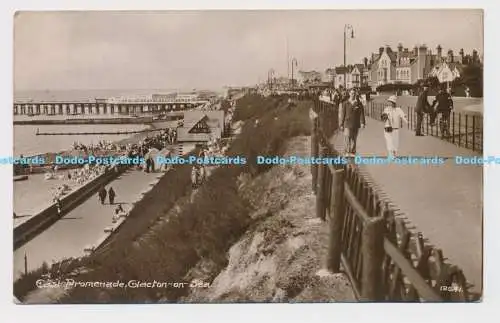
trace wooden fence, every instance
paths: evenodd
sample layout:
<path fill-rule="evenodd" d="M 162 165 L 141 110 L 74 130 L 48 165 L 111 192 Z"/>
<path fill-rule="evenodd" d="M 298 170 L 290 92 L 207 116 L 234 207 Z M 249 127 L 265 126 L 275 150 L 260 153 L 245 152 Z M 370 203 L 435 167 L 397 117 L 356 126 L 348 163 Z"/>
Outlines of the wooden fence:
<path fill-rule="evenodd" d="M 426 243 L 421 232 L 412 232 L 408 225 L 380 195 L 367 177 L 363 175 L 358 167 L 351 162 L 339 165 L 311 165 L 313 181 L 312 187 L 317 199 L 316 208 L 317 216 L 329 224 L 329 250 L 327 262 L 328 269 L 333 272 L 345 271 L 351 281 L 357 298 L 364 301 L 409 301 L 413 302 L 468 301 L 477 299 L 477 295 L 468 292 L 469 287 L 461 270 L 455 266 L 445 263 L 442 251 Z M 338 156 L 338 152 L 327 140 L 336 129 L 338 110 L 331 104 L 317 100 L 315 104 L 314 111 L 318 117 L 313 119 L 313 130 L 311 144 L 312 157 Z"/>

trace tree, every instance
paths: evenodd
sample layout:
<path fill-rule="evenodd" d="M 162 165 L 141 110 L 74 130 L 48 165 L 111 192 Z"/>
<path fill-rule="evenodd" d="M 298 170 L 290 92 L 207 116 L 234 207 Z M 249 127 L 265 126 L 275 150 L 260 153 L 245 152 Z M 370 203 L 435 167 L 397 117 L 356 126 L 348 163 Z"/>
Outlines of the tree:
<path fill-rule="evenodd" d="M 426 79 L 426 81 L 430 88 L 435 89 L 437 89 L 438 88 L 440 84 L 439 79 L 435 76 L 431 76 Z"/>
<path fill-rule="evenodd" d="M 470 89 L 471 96 L 476 97 L 482 97 L 483 93 L 483 67 L 478 64 L 474 64 L 476 65 L 471 65 L 465 66 L 462 72 L 462 76 L 463 84 Z"/>

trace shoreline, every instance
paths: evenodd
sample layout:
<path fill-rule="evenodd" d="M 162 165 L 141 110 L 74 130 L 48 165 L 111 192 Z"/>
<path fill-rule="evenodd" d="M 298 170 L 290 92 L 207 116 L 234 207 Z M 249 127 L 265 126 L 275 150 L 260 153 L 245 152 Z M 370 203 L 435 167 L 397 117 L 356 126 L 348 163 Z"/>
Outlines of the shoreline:
<path fill-rule="evenodd" d="M 132 134 L 128 137 L 112 141 L 111 143 L 119 146 L 131 144 L 136 144 L 143 140 L 151 134 L 163 129 L 155 126 L 154 122 L 151 123 L 146 125 L 147 127 L 140 132 Z M 43 169 L 52 166 L 56 155 L 64 155 L 71 154 L 74 150 L 67 149 L 65 150 L 61 150 L 57 152 L 47 152 L 27 155 L 23 155 L 24 158 L 31 158 L 38 157 L 42 158 L 47 162 L 42 165 L 34 165 L 34 169 Z M 59 164 L 60 169 L 74 168 L 72 165 L 60 166 Z"/>

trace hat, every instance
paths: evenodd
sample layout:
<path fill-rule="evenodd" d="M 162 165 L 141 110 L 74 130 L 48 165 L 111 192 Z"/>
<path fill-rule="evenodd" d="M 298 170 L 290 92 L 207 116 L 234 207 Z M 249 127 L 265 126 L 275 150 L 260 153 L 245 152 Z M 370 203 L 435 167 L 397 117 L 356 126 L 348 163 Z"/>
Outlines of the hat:
<path fill-rule="evenodd" d="M 396 104 L 397 102 L 397 97 L 394 95 L 390 96 L 387 100 L 388 101 Z"/>

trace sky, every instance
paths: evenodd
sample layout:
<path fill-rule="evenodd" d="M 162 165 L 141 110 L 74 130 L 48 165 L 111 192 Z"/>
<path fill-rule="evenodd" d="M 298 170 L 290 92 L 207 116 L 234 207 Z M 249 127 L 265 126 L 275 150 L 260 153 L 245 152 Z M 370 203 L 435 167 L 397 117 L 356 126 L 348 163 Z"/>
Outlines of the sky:
<path fill-rule="evenodd" d="M 343 64 L 343 35 L 345 23 L 353 26 L 355 38 L 347 41 L 347 63 L 359 63 L 382 46 L 390 45 L 395 49 L 400 42 L 411 50 L 415 44 L 425 44 L 433 50 L 440 44 L 445 54 L 451 48 L 457 55 L 460 48 L 469 54 L 474 48 L 483 53 L 483 14 L 481 10 L 447 10 L 366 11 L 309 11 L 305 10 L 285 11 L 147 11 L 18 12 L 14 20 L 14 90 L 128 89 L 217 88 L 224 86 L 250 85 L 266 79 L 271 67 L 277 76 L 287 76 L 288 70 L 287 56 L 296 58 L 298 65 L 294 70 L 312 70 L 323 71 L 327 68 Z"/>

